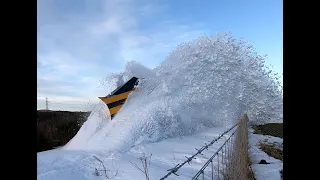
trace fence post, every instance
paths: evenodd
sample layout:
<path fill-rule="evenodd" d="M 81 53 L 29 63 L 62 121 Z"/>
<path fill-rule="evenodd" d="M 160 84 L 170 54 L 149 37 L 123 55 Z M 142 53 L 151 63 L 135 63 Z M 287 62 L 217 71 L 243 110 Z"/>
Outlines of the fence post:
<path fill-rule="evenodd" d="M 212 174 L 212 180 L 214 179 L 214 173 L 213 160 L 211 160 L 211 164 Z"/>
<path fill-rule="evenodd" d="M 219 151 L 217 154 L 218 168 L 218 173 L 217 171 L 218 176 L 218 179 L 220 180 L 220 178 L 219 174 L 220 176 L 219 171 L 220 171 L 219 166 Z"/>
<path fill-rule="evenodd" d="M 227 147 L 228 141 L 225 145 L 225 163 L 227 167 Z"/>
<path fill-rule="evenodd" d="M 222 147 L 221 151 L 222 155 L 221 154 L 222 161 L 221 159 L 222 168 L 224 163 L 223 155 L 224 157 L 224 152 Z"/>
<path fill-rule="evenodd" d="M 204 180 L 204 169 L 202 172 L 202 180 Z"/>

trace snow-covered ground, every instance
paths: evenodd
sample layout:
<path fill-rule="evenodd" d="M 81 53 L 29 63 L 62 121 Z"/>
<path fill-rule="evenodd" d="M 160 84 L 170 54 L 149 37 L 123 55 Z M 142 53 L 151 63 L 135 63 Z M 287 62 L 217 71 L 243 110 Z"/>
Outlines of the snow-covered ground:
<path fill-rule="evenodd" d="M 260 149 L 260 145 L 259 145 L 261 142 L 269 144 L 274 144 L 277 148 L 282 149 L 282 147 L 283 139 L 276 137 L 266 135 L 254 134 L 253 135 L 254 130 L 253 129 L 249 129 L 249 142 L 250 146 L 249 151 L 251 158 L 252 164 L 251 166 L 257 180 L 281 180 L 280 171 L 283 167 L 283 162 L 270 156 Z M 264 159 L 266 162 L 271 164 L 259 164 L 259 162 Z"/>
<path fill-rule="evenodd" d="M 99 163 L 94 157 L 95 156 L 104 161 L 111 176 L 118 169 L 119 171 L 115 179 L 143 179 L 143 174 L 129 162 L 138 162 L 138 157 L 143 153 L 153 153 L 149 172 L 152 179 L 157 179 L 166 174 L 168 169 L 185 160 L 185 156 L 190 156 L 207 141 L 211 141 L 216 136 L 234 124 L 244 113 L 248 114 L 251 123 L 282 122 L 282 95 L 274 76 L 264 65 L 264 58 L 256 53 L 253 48 L 242 40 L 238 40 L 230 35 L 220 34 L 208 37 L 201 37 L 191 42 L 185 43 L 179 46 L 156 68 L 150 69 L 136 62 L 128 62 L 123 72 L 110 75 L 106 83 L 111 91 L 118 85 L 134 76 L 142 79 L 138 87 L 139 91 L 131 93 L 123 106 L 111 122 L 107 106 L 103 103 L 98 104 L 92 111 L 89 118 L 82 126 L 74 138 L 64 147 L 50 151 L 38 153 L 38 179 L 56 179 L 63 180 L 100 179 L 94 173 Z M 180 176 L 173 178 L 178 179 L 189 179 L 190 175 L 197 172 L 205 161 L 207 157 L 198 157 L 179 171 Z M 204 156 L 210 157 L 222 142 L 221 141 L 213 146 Z"/>
<path fill-rule="evenodd" d="M 195 134 L 191 136 L 184 136 L 163 140 L 159 142 L 146 144 L 141 144 L 131 148 L 129 151 L 120 153 L 116 152 L 90 151 L 71 150 L 59 149 L 38 153 L 38 180 L 84 180 L 107 179 L 105 176 L 95 176 L 95 168 L 102 169 L 102 167 L 98 168 L 100 163 L 93 157 L 95 156 L 104 162 L 104 164 L 109 171 L 108 176 L 113 177 L 117 172 L 117 175 L 112 179 L 131 180 L 140 180 L 145 179 L 144 174 L 134 167 L 131 163 L 134 163 L 141 167 L 142 166 L 138 158 L 144 155 L 148 157 L 152 154 L 149 167 L 150 179 L 159 179 L 168 173 L 168 169 L 172 168 L 179 163 L 185 162 L 186 158 L 185 156 L 189 157 L 196 153 L 195 148 L 199 149 L 207 143 L 212 140 L 226 130 L 225 128 L 209 128 L 204 130 L 204 132 Z M 179 176 L 171 175 L 169 179 L 191 179 L 200 169 L 210 156 L 212 156 L 225 140 L 233 132 L 231 132 L 222 137 L 218 142 L 213 144 L 208 150 L 204 150 L 203 155 L 199 155 L 193 160 L 189 164 L 185 164 L 178 172 Z"/>

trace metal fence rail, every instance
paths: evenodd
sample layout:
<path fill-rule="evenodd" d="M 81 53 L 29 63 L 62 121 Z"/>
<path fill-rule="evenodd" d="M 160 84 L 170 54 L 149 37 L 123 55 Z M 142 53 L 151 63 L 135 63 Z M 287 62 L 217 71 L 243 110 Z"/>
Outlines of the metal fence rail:
<path fill-rule="evenodd" d="M 212 170 L 211 168 L 212 176 L 212 180 L 214 179 L 214 171 L 213 167 L 214 167 L 213 163 L 213 159 L 217 156 L 218 156 L 220 151 L 225 147 L 224 155 L 222 150 L 222 161 L 225 155 L 225 161 L 226 160 L 230 158 L 230 154 L 229 153 L 229 158 L 226 157 L 227 155 L 226 146 L 228 142 L 231 142 L 232 145 L 231 139 L 234 135 L 236 133 L 237 129 L 230 135 L 230 136 L 217 151 L 213 154 L 203 166 L 196 174 L 192 179 L 193 180 L 194 180 L 198 179 L 201 174 L 204 180 L 204 170 L 211 164 Z M 219 157 L 218 159 L 218 174 L 219 172 Z M 230 150 L 230 148 L 228 152 L 232 152 Z M 219 177 L 220 177 L 219 173 L 218 176 Z"/>
<path fill-rule="evenodd" d="M 220 147 L 207 161 L 197 173 L 193 176 L 192 180 L 197 180 L 202 179 L 200 180 L 208 179 L 212 180 L 216 179 L 221 180 L 219 179 L 234 180 L 254 180 L 253 174 L 251 174 L 249 169 L 248 144 L 248 118 L 245 114 L 239 121 L 238 125 L 234 132 L 231 135 Z M 214 158 L 216 158 L 216 164 L 214 164 Z M 208 168 L 210 164 L 211 164 L 211 168 Z"/>
<path fill-rule="evenodd" d="M 240 122 L 239 122 L 224 132 L 216 138 L 212 140 L 209 144 L 205 144 L 204 146 L 199 149 L 195 148 L 198 151 L 195 154 L 190 157 L 186 157 L 187 159 L 187 160 L 180 164 L 178 164 L 174 167 L 166 171 L 170 171 L 165 176 L 160 179 L 161 180 L 163 180 L 167 178 L 171 175 L 173 174 L 177 176 L 180 176 L 177 173 L 178 170 L 187 163 L 191 162 L 197 155 L 202 154 L 202 153 L 205 149 L 208 150 L 208 148 L 220 139 L 226 134 L 236 127 Z"/>
<path fill-rule="evenodd" d="M 245 114 L 237 123 L 226 131 L 198 150 L 194 155 L 190 157 L 185 157 L 188 159 L 181 164 L 177 164 L 174 168 L 168 170 L 169 172 L 163 177 L 159 180 L 167 179 L 166 178 L 173 174 L 179 176 L 177 172 L 181 167 L 187 163 L 191 162 L 198 154 L 202 154 L 202 150 L 203 151 L 216 142 L 223 137 L 227 133 L 235 129 L 232 133 L 218 149 L 206 162 L 202 167 L 192 178 L 192 180 L 205 179 L 210 179 L 212 180 L 217 179 L 238 180 L 242 180 L 253 179 L 247 175 L 249 175 L 248 165 L 249 167 L 248 158 L 248 118 Z M 217 157 L 216 161 L 213 160 Z M 211 163 L 211 168 L 209 168 Z"/>

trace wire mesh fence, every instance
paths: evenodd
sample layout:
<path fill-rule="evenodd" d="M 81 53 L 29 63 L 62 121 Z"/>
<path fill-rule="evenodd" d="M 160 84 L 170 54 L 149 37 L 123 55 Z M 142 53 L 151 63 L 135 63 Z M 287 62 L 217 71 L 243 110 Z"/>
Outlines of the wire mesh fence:
<path fill-rule="evenodd" d="M 192 178 L 192 180 L 248 180 L 255 179 L 250 171 L 248 149 L 248 118 L 245 114 L 236 124 L 216 138 L 209 144 L 207 144 L 200 149 L 196 149 L 197 153 L 190 157 L 185 157 L 188 159 L 181 164 L 177 164 L 174 168 L 167 170 L 170 172 L 159 180 L 165 179 L 172 175 L 178 176 L 177 172 L 184 164 L 188 163 L 203 151 L 215 143 L 225 135 L 230 132 L 232 133 L 217 150 L 205 163 L 202 167 Z"/>
<path fill-rule="evenodd" d="M 210 179 L 223 179 L 223 177 L 226 173 L 225 171 L 227 168 L 228 162 L 231 158 L 232 147 L 234 139 L 234 135 L 236 131 L 234 131 L 231 135 L 216 152 L 212 155 L 198 172 L 193 176 L 192 180 L 196 180 L 201 179 L 199 180 Z"/>
<path fill-rule="evenodd" d="M 190 157 L 186 157 L 187 159 L 183 163 L 179 164 L 178 164 L 174 167 L 168 170 L 169 172 L 163 177 L 159 180 L 163 180 L 167 178 L 171 175 L 173 174 L 177 176 L 178 176 L 177 171 L 183 166 L 187 163 L 191 162 L 197 155 L 202 154 L 203 151 L 207 149 L 212 145 L 218 141 L 220 139 L 226 134 L 236 128 L 240 122 L 230 128 L 226 131 L 224 132 L 216 138 L 212 140 L 209 144 L 206 144 L 199 149 L 195 149 L 198 151 L 195 154 Z"/>
<path fill-rule="evenodd" d="M 224 179 L 233 180 L 237 179 L 238 180 L 242 180 L 253 179 L 252 175 L 250 172 L 249 158 L 248 145 L 248 119 L 247 115 L 244 115 L 237 129 L 231 154 L 231 158 L 229 163 L 226 168 L 226 172 L 225 177 Z"/>
<path fill-rule="evenodd" d="M 191 180 L 247 180 L 254 179 L 250 171 L 249 165 L 248 146 L 248 117 L 245 115 L 239 122 L 236 129 L 234 131 L 230 136 L 222 145 L 207 161 L 203 166 L 194 176 Z"/>

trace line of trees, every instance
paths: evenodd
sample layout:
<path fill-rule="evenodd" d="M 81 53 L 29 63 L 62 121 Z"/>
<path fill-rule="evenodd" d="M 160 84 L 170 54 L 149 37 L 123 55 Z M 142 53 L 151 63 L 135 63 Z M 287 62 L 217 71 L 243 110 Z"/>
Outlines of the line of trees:
<path fill-rule="evenodd" d="M 37 111 L 37 152 L 45 151 L 48 150 L 53 149 L 56 147 L 62 146 L 69 142 L 76 134 L 82 125 L 90 114 L 90 112 L 80 112 L 58 111 Z"/>

